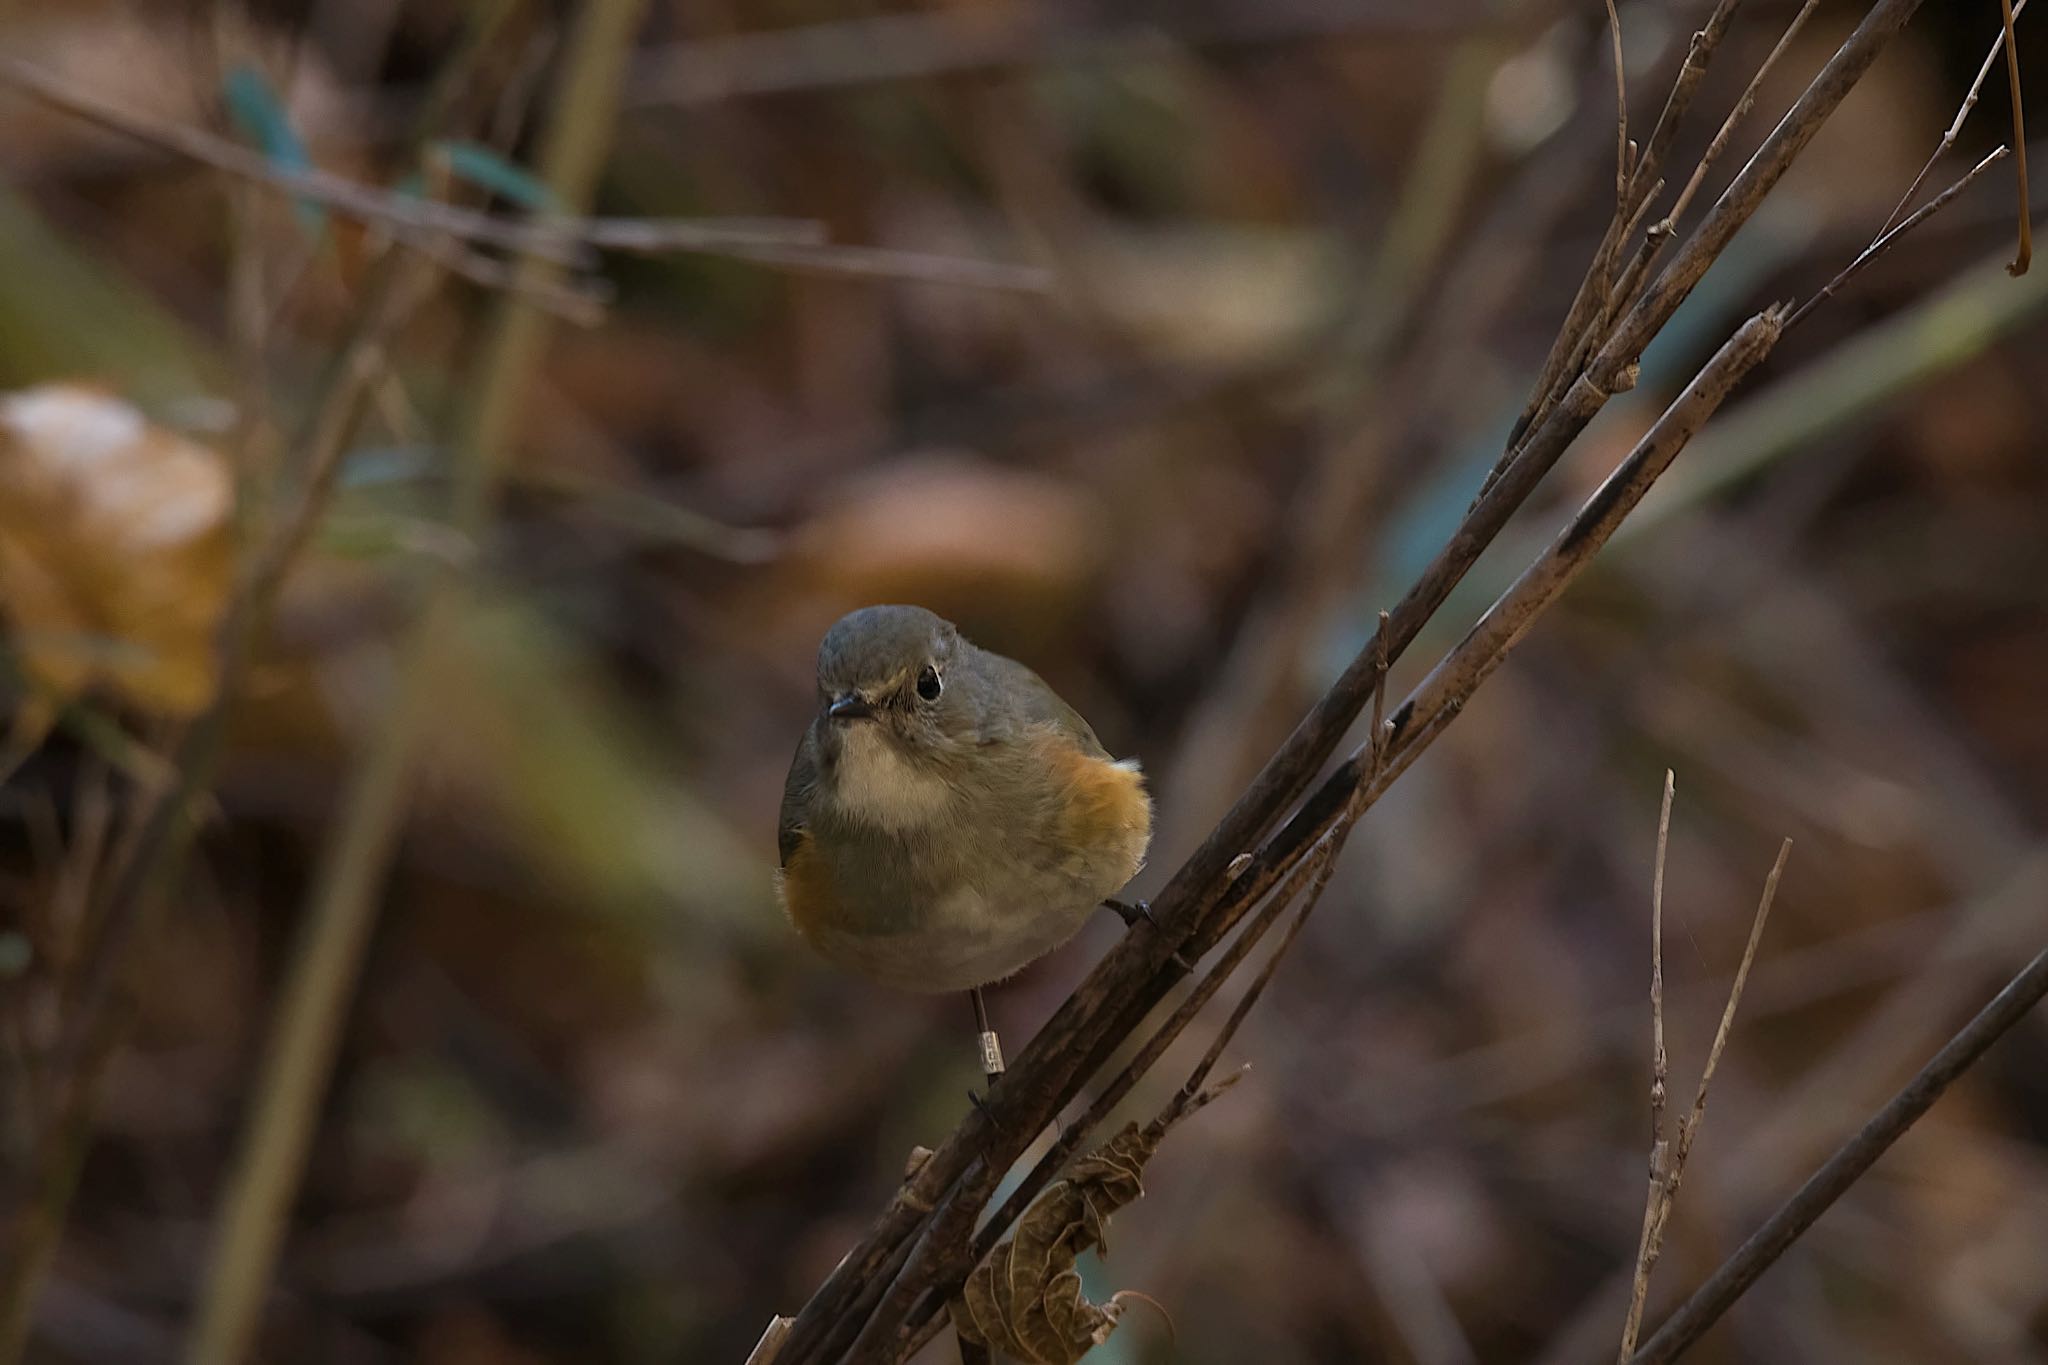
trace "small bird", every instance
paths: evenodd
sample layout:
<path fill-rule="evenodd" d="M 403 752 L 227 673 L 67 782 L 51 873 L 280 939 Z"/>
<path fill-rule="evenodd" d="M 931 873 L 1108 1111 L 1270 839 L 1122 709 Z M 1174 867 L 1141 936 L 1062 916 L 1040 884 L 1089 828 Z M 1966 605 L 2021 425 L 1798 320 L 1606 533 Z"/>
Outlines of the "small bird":
<path fill-rule="evenodd" d="M 920 606 L 878 605 L 851 612 L 826 632 L 817 660 L 818 708 L 797 750 L 785 786 L 778 837 L 780 898 L 795 928 L 822 956 L 896 989 L 929 993 L 967 990 L 973 1001 L 984 1070 L 991 1080 L 1002 1071 L 1000 1048 L 988 1023 L 980 987 L 1007 977 L 1070 939 L 1094 910 L 1106 903 L 1130 921 L 1144 910 L 1109 900 L 1142 866 L 1150 834 L 1152 806 L 1137 762 L 1111 758 L 1088 723 L 1025 665 L 973 645 L 949 622 Z"/>

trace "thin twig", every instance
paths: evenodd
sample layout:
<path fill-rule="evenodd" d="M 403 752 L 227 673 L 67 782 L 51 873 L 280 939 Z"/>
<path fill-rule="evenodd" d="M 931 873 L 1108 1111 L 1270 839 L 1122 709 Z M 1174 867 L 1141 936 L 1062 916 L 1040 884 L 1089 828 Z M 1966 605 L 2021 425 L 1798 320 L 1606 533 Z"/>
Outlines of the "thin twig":
<path fill-rule="evenodd" d="M 1666 226 L 1661 223 L 1645 235 L 1629 265 L 1606 287 L 1604 300 L 1596 317 L 1589 325 L 1574 350 L 1566 372 L 1573 373 L 1597 347 L 1610 331 L 1615 320 L 1637 297 L 1652 261 L 1666 239 L 1658 230 Z M 1633 237 L 1647 216 L 1663 184 L 1661 180 L 1654 184 L 1641 202 L 1620 238 L 1624 242 Z"/>
<path fill-rule="evenodd" d="M 1013 292 L 1043 293 L 1053 288 L 1055 272 L 1043 266 L 950 256 L 900 249 L 844 244 L 791 245 L 766 243 L 725 248 L 720 254 L 737 259 L 778 266 L 794 272 L 860 278 L 881 278 L 966 286 Z"/>
<path fill-rule="evenodd" d="M 1617 214 L 1625 219 L 1629 215 L 1628 200 L 1631 170 L 1627 124 L 1627 91 L 1621 27 L 1615 0 L 1605 0 L 1611 44 L 1616 97 L 1616 184 Z"/>
<path fill-rule="evenodd" d="M 1611 295 L 1610 302 L 1588 340 L 1588 350 L 1603 340 L 1622 310 L 1634 304 L 1656 258 L 1675 235 L 1678 225 L 1709 171 L 1725 149 L 1738 125 L 1752 108 L 1765 77 L 1779 60 L 1819 1 L 1806 0 L 1750 80 L 1735 105 L 1731 108 L 1669 211 L 1646 231 L 1637 251 Z M 1645 209 L 1661 186 L 1661 181 L 1644 200 Z"/>
<path fill-rule="evenodd" d="M 1761 63 L 1700 159 L 1671 208 L 1657 229 L 1667 236 L 1689 206 L 1708 172 L 1724 151 L 1738 125 L 1753 107 L 1762 83 L 1791 43 L 1817 5 L 1819 0 L 1805 0 L 1772 50 Z"/>
<path fill-rule="evenodd" d="M 1692 35 L 1684 58 L 1662 110 L 1631 176 L 1630 200 L 1633 205 L 1655 196 L 1656 189 L 1648 188 L 1662 176 L 1664 164 L 1708 66 L 1732 22 L 1741 0 L 1719 0 L 1703 26 Z"/>
<path fill-rule="evenodd" d="M 1377 781 L 1383 772 L 1387 737 L 1384 711 L 1385 691 L 1390 668 L 1388 639 L 1391 633 L 1391 614 L 1383 608 L 1379 613 L 1375 635 L 1374 684 L 1371 714 L 1369 785 Z"/>
<path fill-rule="evenodd" d="M 1959 195 L 1990 166 L 2008 154 L 2008 148 L 2001 146 L 1993 151 L 1962 177 L 1902 222 L 1886 230 L 1820 290 L 1798 307 L 1787 321 L 1788 330 L 1798 324 L 1817 306 L 1828 299 L 1886 251 L 1898 240 L 1939 211 Z"/>
<path fill-rule="evenodd" d="M 1665 1112 L 1668 1094 L 1668 1059 L 1665 1037 L 1662 948 L 1663 898 L 1670 819 L 1675 791 L 1675 774 L 1667 768 L 1661 801 L 1653 881 L 1653 968 L 1650 993 L 1653 1025 L 1653 1082 L 1651 1096 L 1653 1150 L 1653 1173 L 1661 1180 L 1666 1161 Z"/>
<path fill-rule="evenodd" d="M 1652 1029 L 1651 1146 L 1644 1214 L 1619 1355 L 1623 1362 L 1635 1350 L 1653 1261 L 1651 1247 L 1670 1158 L 1665 1127 L 1668 1088 L 1668 1063 L 1665 1042 L 1662 947 L 1663 892 L 1670 819 L 1675 789 L 1675 774 L 1667 768 L 1663 786 L 1658 827 L 1652 889 L 1652 968 L 1650 995 Z"/>
<path fill-rule="evenodd" d="M 610 286 L 598 280 L 539 280 L 522 277 L 513 266 L 478 252 L 467 250 L 448 237 L 406 232 L 392 234 L 392 238 L 411 251 L 486 290 L 519 295 L 533 305 L 576 326 L 591 328 L 603 323 L 611 296 Z"/>
<path fill-rule="evenodd" d="M 784 268 L 848 276 L 894 278 L 1042 293 L 1052 285 L 1051 272 L 1035 266 L 826 242 L 824 225 L 814 220 L 765 218 L 707 219 L 594 218 L 554 215 L 512 219 L 382 189 L 314 168 L 290 168 L 202 129 L 145 118 L 68 85 L 30 62 L 0 54 L 0 80 L 80 118 L 177 156 L 322 206 L 346 218 L 377 227 L 456 273 L 494 290 L 520 292 L 575 321 L 589 322 L 602 294 L 559 280 L 544 281 L 451 243 L 452 239 L 582 268 L 593 266 L 597 250 L 647 254 L 678 252 L 717 254 Z"/>
<path fill-rule="evenodd" d="M 2002 26 L 1971 84 L 1951 123 L 1939 139 L 1936 146 L 1886 219 L 1881 231 L 1888 230 L 1901 218 L 1937 164 L 1955 144 L 1963 126 L 1979 101 L 1983 87 L 2007 42 L 2007 37 L 2020 14 L 2024 12 L 2029 0 L 2018 0 L 2012 6 L 2009 18 L 2002 16 Z"/>
<path fill-rule="evenodd" d="M 1669 1168 L 1662 1183 L 1655 1220 L 1647 1253 L 1645 1275 L 1654 1270 L 1694 1142 L 1702 1125 L 1710 1086 L 1733 1025 L 1791 846 L 1790 838 L 1784 840 L 1766 882 L 1752 925 L 1751 930 L 1702 1073 L 1691 1110 L 1680 1122 Z"/>
<path fill-rule="evenodd" d="M 1611 291 L 1609 306 L 1601 318 L 1598 330 L 1589 335 L 1588 342 L 1610 330 L 1615 319 L 1639 297 L 1650 267 L 1666 239 L 1661 221 L 1652 226 L 1639 244 L 1636 252 Z M 1653 187 L 1643 206 L 1647 209 L 1664 185 L 1660 180 Z"/>
<path fill-rule="evenodd" d="M 2001 0 L 2003 32 L 2007 62 L 2012 121 L 2012 146 L 2014 150 L 2017 194 L 2018 235 L 2015 257 L 2007 272 L 2014 277 L 2024 275 L 2030 267 L 2032 248 L 2031 215 L 2020 69 L 2014 28 L 2016 15 L 2012 0 Z"/>
<path fill-rule="evenodd" d="M 1707 23 L 1693 36 L 1649 141 L 1633 169 L 1626 201 L 1618 204 L 1539 371 L 1523 410 L 1512 427 L 1501 457 L 1480 485 L 1480 497 L 1485 496 L 1519 454 L 1526 435 L 1550 413 L 1583 351 L 1591 320 L 1605 309 L 1611 290 L 1612 262 L 1626 238 L 1625 227 L 1641 213 L 1662 186 L 1661 169 L 1698 87 L 1733 18 L 1741 0 L 1719 0 Z"/>
<path fill-rule="evenodd" d="M 1596 385 L 1604 385 L 1636 361 L 1652 336 L 1665 324 L 1824 123 L 1918 9 L 1923 0 L 1876 0 L 1862 21 L 1817 74 L 1715 202 L 1678 253 L 1625 316 L 1587 368 Z"/>
<path fill-rule="evenodd" d="M 1627 1365 L 1665 1365 L 1687 1351 L 1797 1239 L 1891 1147 L 1990 1046 L 2019 1023 L 2048 993 L 2048 949 L 2037 955 L 1889 1101 L 1844 1143 L 1659 1329 Z"/>
<path fill-rule="evenodd" d="M 75 88 L 30 62 L 0 54 L 0 79 L 59 109 L 157 149 L 322 206 L 361 223 L 385 227 L 412 246 L 425 234 L 446 236 L 573 265 L 589 265 L 593 247 L 633 250 L 719 251 L 732 246 L 788 246 L 822 239 L 822 226 L 810 220 L 616 220 L 568 218 L 510 219 L 389 191 L 314 168 L 291 168 L 198 128 L 148 118 Z"/>

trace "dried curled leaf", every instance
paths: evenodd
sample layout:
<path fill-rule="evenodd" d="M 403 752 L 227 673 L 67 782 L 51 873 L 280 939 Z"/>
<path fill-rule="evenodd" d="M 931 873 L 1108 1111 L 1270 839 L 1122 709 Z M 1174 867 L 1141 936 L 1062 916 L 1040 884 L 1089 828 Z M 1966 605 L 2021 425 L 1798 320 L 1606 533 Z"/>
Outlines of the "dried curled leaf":
<path fill-rule="evenodd" d="M 1160 1122 L 1141 1127 L 1133 1122 L 1099 1148 L 1075 1162 L 1070 1175 L 1050 1185 L 1023 1214 L 1012 1237 L 998 1244 L 969 1278 L 949 1309 L 960 1337 L 1032 1365 L 1070 1365 L 1111 1336 L 1122 1313 L 1121 1294 L 1100 1306 L 1087 1299 L 1075 1262 L 1080 1253 L 1100 1245 L 1107 1252 L 1106 1227 L 1110 1215 L 1142 1196 L 1141 1174 L 1166 1129 Z"/>
<path fill-rule="evenodd" d="M 139 709 L 162 715 L 190 715 L 209 703 L 218 685 L 215 639 L 230 587 L 232 480 L 219 453 L 148 423 L 138 411 L 117 397 L 80 385 L 49 385 L 0 397 L 0 604 L 11 623 L 12 650 L 46 710 L 94 686 L 105 686 Z M 18 715 L 17 734 L 40 725 Z"/>

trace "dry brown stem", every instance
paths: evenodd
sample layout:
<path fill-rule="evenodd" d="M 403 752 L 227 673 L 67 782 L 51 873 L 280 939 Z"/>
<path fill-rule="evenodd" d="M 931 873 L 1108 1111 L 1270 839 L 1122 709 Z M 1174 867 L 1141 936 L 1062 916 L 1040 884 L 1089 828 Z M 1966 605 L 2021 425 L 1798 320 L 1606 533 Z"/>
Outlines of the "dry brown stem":
<path fill-rule="evenodd" d="M 1736 128 L 1753 107 L 1762 83 L 1787 49 L 1817 5 L 1819 0 L 1806 0 L 1771 51 L 1760 65 L 1718 130 L 1676 199 L 1670 211 L 1658 226 L 1657 232 L 1665 237 L 1671 234 L 1696 195 L 1708 172 L 1724 152 Z"/>
<path fill-rule="evenodd" d="M 1634 1351 L 1647 1292 L 1652 1237 L 1657 1226 L 1660 1198 L 1670 1164 L 1665 1122 L 1668 1093 L 1668 1061 L 1665 1042 L 1662 939 L 1663 892 L 1670 819 L 1676 776 L 1667 768 L 1661 799 L 1652 887 L 1652 969 L 1650 995 L 1652 1030 L 1652 1081 L 1650 1093 L 1651 1147 L 1644 1215 L 1620 1355 L 1623 1360 Z"/>
<path fill-rule="evenodd" d="M 644 254 L 687 252 L 718 254 L 790 269 L 857 277 L 897 278 L 1039 293 L 1051 288 L 1051 273 L 1040 267 L 825 242 L 824 224 L 804 219 L 648 219 L 547 216 L 513 219 L 397 193 L 313 168 L 290 168 L 205 130 L 146 118 L 70 85 L 19 57 L 0 55 L 0 80 L 49 105 L 172 155 L 326 208 L 382 232 L 454 273 L 493 291 L 515 293 L 575 322 L 592 322 L 605 294 L 592 283 L 541 282 L 510 264 L 471 249 L 463 243 L 586 269 L 602 250 Z"/>
<path fill-rule="evenodd" d="M 1992 165 L 2008 154 L 2009 148 L 1999 147 L 1985 157 L 1973 168 L 1902 222 L 1885 230 L 1832 279 L 1797 309 L 1787 321 L 1788 330 L 1798 324 L 1817 306 L 1834 295 L 1858 274 L 1886 252 L 1893 244 L 1950 203 Z"/>
<path fill-rule="evenodd" d="M 1615 0 L 1606 0 L 1606 6 L 1616 92 L 1616 180 L 1617 216 L 1626 219 L 1630 178 L 1630 146 L 1627 128 L 1627 85 L 1620 20 Z"/>
<path fill-rule="evenodd" d="M 2015 277 L 2025 274 L 2030 267 L 2032 247 L 2030 194 L 2028 180 L 2022 89 L 2017 43 L 2014 27 L 2016 16 L 2013 0 L 2001 0 L 2002 19 L 2012 118 L 2012 146 L 2015 158 L 2017 198 L 2018 238 L 2015 257 L 2008 267 L 2008 273 Z"/>
<path fill-rule="evenodd" d="M 1635 1350 L 1649 1280 L 1661 1253 L 1662 1245 L 1692 1147 L 1703 1122 L 1710 1085 L 1732 1028 L 1791 846 L 1790 839 L 1784 841 L 1766 881 L 1731 988 L 1697 1088 L 1692 1108 L 1678 1125 L 1676 1142 L 1662 1171 L 1653 1173 L 1653 1185 L 1646 1211 L 1644 1234 L 1638 1253 L 1619 1359 L 1626 1363 Z"/>
<path fill-rule="evenodd" d="M 1544 361 L 1525 408 L 1512 428 L 1505 452 L 1480 487 L 1484 497 L 1515 457 L 1526 434 L 1552 410 L 1586 352 L 1590 329 L 1611 300 L 1614 263 L 1631 230 L 1662 187 L 1661 169 L 1711 60 L 1731 24 L 1741 0 L 1719 0 L 1708 20 L 1693 36 L 1648 143 L 1632 169 L 1628 191 L 1619 203 Z"/>
<path fill-rule="evenodd" d="M 1627 1365 L 1664 1365 L 1686 1352 L 1798 1238 L 1890 1148 L 1990 1046 L 2019 1023 L 2048 993 L 2048 949 L 2040 952 L 1898 1092 L 1847 1141 L 1657 1330 Z"/>
<path fill-rule="evenodd" d="M 2002 26 L 1951 123 L 1943 133 L 1931 153 L 1885 221 L 1880 235 L 1897 223 L 1943 156 L 1953 147 L 1965 123 L 1981 97 L 1982 89 L 2007 42 L 2017 19 L 2024 11 L 2030 0 L 2016 0 L 2008 15 L 2002 15 Z"/>

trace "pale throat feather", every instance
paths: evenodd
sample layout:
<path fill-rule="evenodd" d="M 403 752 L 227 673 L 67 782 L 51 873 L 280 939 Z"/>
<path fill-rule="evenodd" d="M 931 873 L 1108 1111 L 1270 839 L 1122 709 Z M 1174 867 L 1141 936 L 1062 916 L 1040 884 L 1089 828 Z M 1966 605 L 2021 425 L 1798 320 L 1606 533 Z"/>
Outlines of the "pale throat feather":
<path fill-rule="evenodd" d="M 938 818 L 955 799 L 956 791 L 942 776 L 905 758 L 895 745 L 872 725 L 857 724 L 844 735 L 835 769 L 835 780 L 827 785 L 827 796 L 846 818 L 880 829 L 898 831 L 927 824 Z"/>

